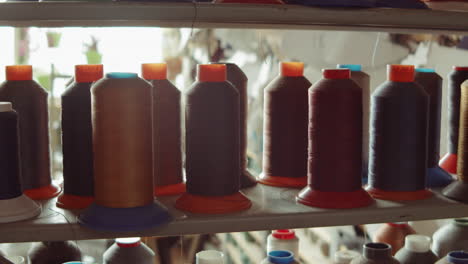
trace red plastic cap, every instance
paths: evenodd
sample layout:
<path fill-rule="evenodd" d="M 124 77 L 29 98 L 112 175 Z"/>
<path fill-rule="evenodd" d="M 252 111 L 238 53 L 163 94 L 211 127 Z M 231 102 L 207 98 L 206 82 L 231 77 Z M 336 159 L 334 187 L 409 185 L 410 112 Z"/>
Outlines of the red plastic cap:
<path fill-rule="evenodd" d="M 6 66 L 6 79 L 9 81 L 23 81 L 32 80 L 32 66 L 30 65 L 15 65 L 11 66 Z"/>
<path fill-rule="evenodd" d="M 102 64 L 98 64 L 94 65 L 90 64 L 91 65 L 76 65 L 75 68 L 75 81 L 78 83 L 87 83 L 94 82 L 102 78 L 103 78 L 103 66 Z"/>
<path fill-rule="evenodd" d="M 280 62 L 280 73 L 282 76 L 291 77 L 299 77 L 303 76 L 304 68 L 304 63 L 300 62 Z"/>
<path fill-rule="evenodd" d="M 453 69 L 456 71 L 468 71 L 468 67 L 466 66 L 453 66 Z"/>
<path fill-rule="evenodd" d="M 409 223 L 401 222 L 392 222 L 394 223 L 390 222 L 392 223 L 385 223 L 388 225 L 393 227 L 402 228 L 410 226 L 407 224 Z"/>
<path fill-rule="evenodd" d="M 163 80 L 167 79 L 167 64 L 165 63 L 144 63 L 146 64 L 142 64 L 142 75 L 144 79 L 149 80 Z"/>
<path fill-rule="evenodd" d="M 116 241 L 117 246 L 123 248 L 127 248 L 138 247 L 141 243 L 141 239 L 138 237 L 131 237 L 127 238 L 117 238 Z"/>
<path fill-rule="evenodd" d="M 351 77 L 351 73 L 350 69 L 324 69 L 322 70 L 323 76 L 324 78 L 329 79 L 348 79 Z"/>
<path fill-rule="evenodd" d="M 226 69 L 226 65 L 224 64 L 199 64 L 197 69 L 198 73 L 198 80 L 202 82 L 222 82 L 226 81 L 227 76 Z"/>
<path fill-rule="evenodd" d="M 456 174 L 457 172 L 457 154 L 449 153 L 447 153 L 439 162 L 439 166 L 446 171 L 452 174 Z"/>
<path fill-rule="evenodd" d="M 387 70 L 388 80 L 396 82 L 413 82 L 414 80 L 414 74 L 415 70 L 413 65 L 387 65 Z"/>
<path fill-rule="evenodd" d="M 294 239 L 296 236 L 294 231 L 289 229 L 281 229 L 279 230 L 275 230 L 272 232 L 272 236 L 275 238 L 283 240 L 287 240 Z"/>

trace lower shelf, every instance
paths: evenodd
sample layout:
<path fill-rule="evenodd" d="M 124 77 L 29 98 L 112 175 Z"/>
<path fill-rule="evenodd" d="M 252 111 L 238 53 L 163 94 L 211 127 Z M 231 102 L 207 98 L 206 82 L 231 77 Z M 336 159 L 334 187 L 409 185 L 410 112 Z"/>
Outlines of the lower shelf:
<path fill-rule="evenodd" d="M 39 218 L 32 220 L 0 225 L 0 242 L 15 242 L 94 239 L 136 236 L 176 236 L 188 234 L 196 234 L 234 232 L 277 229 L 284 228 L 298 228 L 349 225 L 420 220 L 468 217 L 468 205 L 455 202 L 443 197 L 436 192 L 432 198 L 426 200 L 406 202 L 395 202 L 378 200 L 374 205 L 366 208 L 342 210 L 333 210 L 313 208 L 295 203 L 295 196 L 299 190 L 293 189 L 269 187 L 260 184 L 243 192 L 253 201 L 253 206 L 245 212 L 227 215 L 213 216 L 187 214 L 175 209 L 173 205 L 178 196 L 160 198 L 160 201 L 167 206 L 175 220 L 167 225 L 156 229 L 152 229 L 139 232 L 112 233 L 108 232 L 97 232 L 77 225 L 76 217 L 80 212 L 63 210 L 55 206 L 55 199 L 43 202 L 43 211 Z"/>

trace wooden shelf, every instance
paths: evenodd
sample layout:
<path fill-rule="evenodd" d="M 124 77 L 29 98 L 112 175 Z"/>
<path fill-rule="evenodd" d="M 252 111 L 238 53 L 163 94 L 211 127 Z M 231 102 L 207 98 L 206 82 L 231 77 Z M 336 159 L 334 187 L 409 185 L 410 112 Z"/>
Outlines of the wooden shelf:
<path fill-rule="evenodd" d="M 463 33 L 468 32 L 468 13 L 462 12 L 404 9 L 396 9 L 376 8 L 372 9 L 344 8 L 313 8 L 291 5 L 265 5 L 190 3 L 95 2 L 67 2 L 12 2 L 0 3 L 0 26 L 28 26 L 51 27 L 88 26 L 147 26 L 170 27 L 190 27 L 243 28 L 306 29 L 411 32 L 440 32 Z"/>
<path fill-rule="evenodd" d="M 42 215 L 37 219 L 14 223 L 0 225 L 0 242 L 16 242 L 58 240 L 74 240 L 108 238 L 132 236 L 175 236 L 189 234 L 195 234 L 252 231 L 270 229 L 318 227 L 405 221 L 468 217 L 468 205 L 455 202 L 436 194 L 432 198 L 420 201 L 404 202 L 377 201 L 372 207 L 348 210 L 328 210 L 308 207 L 295 202 L 295 196 L 298 190 L 259 185 L 244 192 L 253 202 L 253 207 L 245 212 L 234 214 L 218 216 L 192 215 L 181 212 L 172 207 L 177 197 L 166 197 L 161 200 L 169 209 L 175 220 L 164 227 L 140 232 L 123 233 L 96 232 L 77 225 L 76 217 L 80 212 L 72 212 L 60 209 L 55 207 L 55 200 L 45 201 Z"/>

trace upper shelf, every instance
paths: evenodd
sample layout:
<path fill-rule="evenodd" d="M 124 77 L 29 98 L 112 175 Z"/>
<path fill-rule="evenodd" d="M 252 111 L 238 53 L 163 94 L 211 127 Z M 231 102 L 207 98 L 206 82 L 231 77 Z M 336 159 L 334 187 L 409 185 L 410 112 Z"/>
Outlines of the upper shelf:
<path fill-rule="evenodd" d="M 217 4 L 201 3 L 170 3 L 114 2 L 67 2 L 14 2 L 0 3 L 0 26 L 16 26 L 21 27 L 28 26 L 51 27 L 86 26 L 140 26 L 238 28 L 311 29 L 373 31 L 402 32 L 429 32 L 464 33 L 468 32 L 468 12 L 462 12 L 382 8 L 370 9 L 346 8 L 312 8 L 290 5 Z"/>
<path fill-rule="evenodd" d="M 252 201 L 253 205 L 249 210 L 239 213 L 224 215 L 200 215 L 186 214 L 174 208 L 173 204 L 178 196 L 165 197 L 159 200 L 167 207 L 175 219 L 167 225 L 160 228 L 140 232 L 122 233 L 96 232 L 80 226 L 75 219 L 79 213 L 60 209 L 55 207 L 55 199 L 43 203 L 43 212 L 37 219 L 0 225 L 0 242 L 14 242 L 95 239 L 134 236 L 175 236 L 189 234 L 199 234 L 250 231 L 270 229 L 298 228 L 349 225 L 390 222 L 464 217 L 468 217 L 468 205 L 455 202 L 447 199 L 436 193 L 432 198 L 426 200 L 406 202 L 397 202 L 377 200 L 375 204 L 366 208 L 339 210 L 331 210 L 308 207 L 295 202 L 295 196 L 299 190 L 293 189 L 269 187 L 269 186 L 260 185 L 243 191 Z"/>

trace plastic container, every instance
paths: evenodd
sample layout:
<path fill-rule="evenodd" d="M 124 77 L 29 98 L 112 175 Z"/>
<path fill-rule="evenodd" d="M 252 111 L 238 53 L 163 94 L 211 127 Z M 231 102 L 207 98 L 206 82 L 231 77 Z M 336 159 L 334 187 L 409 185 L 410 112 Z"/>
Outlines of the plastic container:
<path fill-rule="evenodd" d="M 392 255 L 396 254 L 400 249 L 404 247 L 405 241 L 405 237 L 412 234 L 416 234 L 416 231 L 410 226 L 406 223 L 400 222 L 402 223 L 387 223 L 383 225 L 376 231 L 375 236 L 375 242 L 385 243 L 390 245 L 392 248 Z"/>
<path fill-rule="evenodd" d="M 48 199 L 57 196 L 60 192 L 60 188 L 52 184 L 50 171 L 48 113 L 47 92 L 36 82 L 32 78 L 32 66 L 28 65 L 18 65 L 14 66 L 6 66 L 6 81 L 0 85 L 0 101 L 12 102 L 13 107 L 20 117 L 19 122 L 20 151 L 21 169 L 21 182 L 24 193 L 32 199 L 37 200 Z"/>
<path fill-rule="evenodd" d="M 270 251 L 265 259 L 260 263 L 263 264 L 295 264 L 297 263 L 294 258 L 294 254 L 292 252 L 288 251 L 280 250 L 276 250 L 278 251 Z"/>
<path fill-rule="evenodd" d="M 440 258 L 446 256 L 449 252 L 462 250 L 463 251 L 468 251 L 468 219 L 455 219 L 448 224 L 442 227 L 436 231 L 433 235 L 433 240 L 432 249 L 435 254 Z"/>
<path fill-rule="evenodd" d="M 35 217 L 41 213 L 41 206 L 23 194 L 20 181 L 21 173 L 20 165 L 18 127 L 18 114 L 13 110 L 11 102 L 0 102 L 0 134 L 0 219 L 0 223 L 5 223 L 19 221 Z"/>
<path fill-rule="evenodd" d="M 155 196 L 175 195 L 185 192 L 185 185 L 183 177 L 182 158 L 182 145 L 181 110 L 181 94 L 178 88 L 173 85 L 167 78 L 167 65 L 164 63 L 150 63 L 146 64 L 142 64 L 142 77 L 152 84 L 152 101 L 153 135 L 153 170 L 154 190 Z"/>
<path fill-rule="evenodd" d="M 288 251 L 292 252 L 295 256 L 299 256 L 299 240 L 296 236 L 294 231 L 289 229 L 283 229 L 279 230 L 275 230 L 268 236 L 267 241 L 267 253 L 273 251 Z"/>
<path fill-rule="evenodd" d="M 247 77 L 240 67 L 233 63 L 221 63 L 226 65 L 227 76 L 227 80 L 235 87 L 239 94 L 240 104 L 240 168 L 241 172 L 240 177 L 240 183 L 241 189 L 251 187 L 256 185 L 257 181 L 255 177 L 248 171 L 247 166 L 247 124 L 248 116 L 247 118 L 248 110 L 248 79 Z"/>
<path fill-rule="evenodd" d="M 63 192 L 59 197 L 57 201 L 57 206 L 62 208 L 71 209 L 82 209 L 88 207 L 94 200 L 93 148 L 91 112 L 91 87 L 93 83 L 103 77 L 103 65 L 75 65 L 75 81 L 67 89 L 63 94 L 61 98 L 62 108 L 62 138 L 63 160 L 63 175 L 64 179 Z"/>
<path fill-rule="evenodd" d="M 367 192 L 363 190 L 361 177 L 362 163 L 362 90 L 350 77 L 350 69 L 323 69 L 323 77 L 309 89 L 309 131 L 308 176 L 308 186 L 298 194 L 296 200 L 300 203 L 313 207 L 328 208 L 356 208 L 370 205 L 373 201 Z"/>
<path fill-rule="evenodd" d="M 457 174 L 458 180 L 452 183 L 443 189 L 442 193 L 449 198 L 456 200 L 461 202 L 468 203 L 468 120 L 468 80 L 466 80 L 461 86 L 460 118 L 459 128 L 460 126 L 458 141 L 457 170 Z"/>
<path fill-rule="evenodd" d="M 53 242 L 40 242 L 30 249 L 28 253 L 29 264 L 61 264 L 65 262 L 74 261 L 80 261 L 82 257 L 81 252 L 74 242 L 64 241 L 57 241 Z"/>
<path fill-rule="evenodd" d="M 214 250 L 204 250 L 206 251 L 201 251 L 196 254 L 196 264 L 223 264 L 225 263 L 224 259 L 225 259 L 224 253 Z"/>
<path fill-rule="evenodd" d="M 395 258 L 402 264 L 406 264 L 435 263 L 439 258 L 430 250 L 431 244 L 431 238 L 423 235 L 407 235 L 405 238 L 405 246 L 396 253 Z"/>
<path fill-rule="evenodd" d="M 460 110 L 461 85 L 464 81 L 468 79 L 468 67 L 454 66 L 452 72 L 447 76 L 448 82 L 448 118 L 449 122 L 448 137 L 448 153 L 440 160 L 439 164 L 441 168 L 450 173 L 455 174 L 457 173 L 457 157 L 459 134 Z"/>
<path fill-rule="evenodd" d="M 334 264 L 347 264 L 351 263 L 352 260 L 359 257 L 360 255 L 358 252 L 350 250 L 343 250 L 335 252 L 333 263 Z"/>
<path fill-rule="evenodd" d="M 117 238 L 115 243 L 103 253 L 103 264 L 126 264 L 130 263 L 141 264 L 155 264 L 155 254 L 149 247 L 142 243 L 140 237 L 135 237 L 131 238 Z"/>
<path fill-rule="evenodd" d="M 160 226 L 169 222 L 171 218 L 166 209 L 154 201 L 152 159 L 152 138 L 151 95 L 151 85 L 133 73 L 107 73 L 106 77 L 93 84 L 91 89 L 93 133 L 94 167 L 95 201 L 79 218 L 79 223 L 91 229 L 107 231 L 137 231 Z"/>
<path fill-rule="evenodd" d="M 414 82 L 414 67 L 410 65 L 387 65 L 388 79 L 373 92 L 371 100 L 372 108 L 370 126 L 369 183 L 367 190 L 374 198 L 386 200 L 416 200 L 429 198 L 433 194 L 426 187 L 427 155 L 427 135 L 429 103 L 429 97 L 422 87 Z"/>
<path fill-rule="evenodd" d="M 426 175 L 426 184 L 428 188 L 444 187 L 453 181 L 453 177 L 446 171 L 439 167 L 438 162 L 440 158 L 439 154 L 440 150 L 440 126 L 441 120 L 442 86 L 442 77 L 437 74 L 434 69 L 426 68 L 417 68 L 415 74 L 415 82 L 421 85 L 429 96 L 429 115 L 428 138 L 427 174 Z"/>
<path fill-rule="evenodd" d="M 307 151 L 308 137 L 307 133 L 308 123 L 308 90 L 312 84 L 303 76 L 304 64 L 300 62 L 282 62 L 280 65 L 280 75 L 273 80 L 264 90 L 263 153 L 263 172 L 260 176 L 260 182 L 264 184 L 279 187 L 288 187 L 301 188 L 307 186 Z"/>
<path fill-rule="evenodd" d="M 362 165 L 363 163 L 362 171 L 363 183 L 367 184 L 368 178 L 368 171 L 369 149 L 369 126 L 370 104 L 370 76 L 366 73 L 362 71 L 362 66 L 358 64 L 338 64 L 336 68 L 349 69 L 351 72 L 351 79 L 361 88 L 362 94 Z"/>
<path fill-rule="evenodd" d="M 193 213 L 212 214 L 221 214 L 241 211 L 250 208 L 251 201 L 240 192 L 240 149 L 239 94 L 230 82 L 226 81 L 226 66 L 221 64 L 206 64 L 198 66 L 198 78 L 186 94 L 186 165 L 187 191 L 176 202 L 175 206 L 179 209 Z"/>
<path fill-rule="evenodd" d="M 351 264 L 398 264 L 399 261 L 392 257 L 392 249 L 390 245 L 383 243 L 368 243 L 363 246 L 363 255 L 356 258 L 351 261 Z"/>
<path fill-rule="evenodd" d="M 442 259 L 435 263 L 438 264 L 468 264 L 468 252 L 460 251 L 455 251 L 448 253 L 448 255 Z"/>
<path fill-rule="evenodd" d="M 9 260 L 7 261 L 9 261 L 13 264 L 27 264 L 25 258 L 21 256 L 8 256 L 5 258 Z"/>

